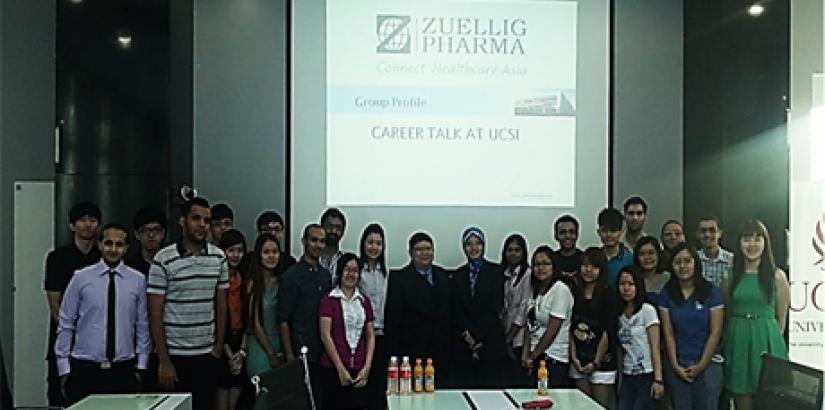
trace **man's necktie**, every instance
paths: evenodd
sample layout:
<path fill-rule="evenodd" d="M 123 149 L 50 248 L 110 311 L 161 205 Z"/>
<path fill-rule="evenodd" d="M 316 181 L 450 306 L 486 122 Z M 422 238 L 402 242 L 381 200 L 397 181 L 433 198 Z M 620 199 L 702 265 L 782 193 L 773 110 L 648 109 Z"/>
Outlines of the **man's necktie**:
<path fill-rule="evenodd" d="M 109 362 L 113 362 L 115 357 L 116 327 L 115 319 L 116 311 L 116 298 L 115 271 L 109 271 L 108 301 L 107 312 L 106 350 L 106 357 Z"/>

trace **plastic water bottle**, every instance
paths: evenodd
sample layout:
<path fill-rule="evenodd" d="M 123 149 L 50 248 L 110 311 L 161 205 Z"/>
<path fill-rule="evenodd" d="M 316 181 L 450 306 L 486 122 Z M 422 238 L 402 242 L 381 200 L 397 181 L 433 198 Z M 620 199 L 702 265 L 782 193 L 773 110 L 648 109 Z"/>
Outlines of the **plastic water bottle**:
<path fill-rule="evenodd" d="M 409 361 L 409 357 L 404 356 L 402 362 L 400 370 L 400 388 L 399 390 L 401 395 L 409 395 L 412 390 L 412 369 Z"/>
<path fill-rule="evenodd" d="M 399 375 L 398 360 L 396 356 L 391 356 L 388 368 L 388 382 L 387 395 L 397 395 L 399 392 Z"/>

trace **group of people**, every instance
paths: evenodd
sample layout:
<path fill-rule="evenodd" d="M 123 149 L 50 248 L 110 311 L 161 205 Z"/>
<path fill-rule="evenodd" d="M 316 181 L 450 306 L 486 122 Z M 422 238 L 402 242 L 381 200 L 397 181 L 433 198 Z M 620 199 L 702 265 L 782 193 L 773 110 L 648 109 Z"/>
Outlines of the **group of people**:
<path fill-rule="evenodd" d="M 435 240 L 423 230 L 412 234 L 408 242 L 409 265 L 395 270 L 387 267 L 385 229 L 375 222 L 362 229 L 357 253 L 343 251 L 339 245 L 347 229 L 345 214 L 333 207 L 325 211 L 318 222 L 306 225 L 301 234 L 302 254 L 297 261 L 284 250 L 285 221 L 274 211 L 263 212 L 256 221 L 258 234 L 250 248 L 242 232 L 234 229 L 234 211 L 226 204 L 210 205 L 203 197 L 189 198 L 181 208 L 182 238 L 164 248 L 168 220 L 162 211 L 145 207 L 134 216 L 134 232 L 115 222 L 100 228 L 101 211 L 91 203 L 76 204 L 69 213 L 74 243 L 51 252 L 47 257 L 45 283 L 52 319 L 49 353 L 49 402 L 55 406 L 74 403 L 90 394 L 147 391 L 191 392 L 196 410 L 243 408 L 253 394 L 249 379 L 299 357 L 306 346 L 313 396 L 320 409 L 386 409 L 387 367 L 389 355 L 434 361 L 437 388 L 535 388 L 538 366 L 547 366 L 550 388 L 578 388 L 605 408 L 624 410 L 667 408 L 691 410 L 726 408 L 733 398 L 736 410 L 752 410 L 762 352 L 788 358 L 783 333 L 790 301 L 787 276 L 775 265 L 766 227 L 759 221 L 749 221 L 740 232 L 733 253 L 720 247 L 722 228 L 714 216 L 703 217 L 695 231 L 698 249 L 688 243 L 683 224 L 674 220 L 663 224 L 660 240 L 644 231 L 649 209 L 641 197 L 628 198 L 622 211 L 608 207 L 597 215 L 599 246 L 578 249 L 579 222 L 572 214 L 559 217 L 552 226 L 558 249 L 542 244 L 530 252 L 526 238 L 515 232 L 504 241 L 498 263 L 487 259 L 487 239 L 481 227 L 468 227 L 459 236 L 467 262 L 454 270 L 435 265 Z M 140 243 L 128 252 L 132 236 Z"/>

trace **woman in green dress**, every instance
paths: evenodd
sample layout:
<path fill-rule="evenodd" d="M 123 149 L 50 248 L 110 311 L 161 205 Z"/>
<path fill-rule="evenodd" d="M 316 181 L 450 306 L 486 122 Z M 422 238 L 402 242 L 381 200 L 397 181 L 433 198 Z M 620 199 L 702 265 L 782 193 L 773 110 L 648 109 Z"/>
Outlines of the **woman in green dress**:
<path fill-rule="evenodd" d="M 753 410 L 755 396 L 761 365 L 761 355 L 765 353 L 785 358 L 789 355 L 783 336 L 788 316 L 790 293 L 789 284 L 784 272 L 776 267 L 767 230 L 763 223 L 752 219 L 745 224 L 739 237 L 739 245 L 735 250 L 733 273 L 723 281 L 723 289 L 729 314 L 727 329 L 724 340 L 725 372 L 724 387 L 732 393 L 736 410 Z"/>
<path fill-rule="evenodd" d="M 281 248 L 275 236 L 270 234 L 261 234 L 256 241 L 254 251 L 250 256 L 251 260 L 247 276 L 248 305 L 247 314 L 250 333 L 252 337 L 248 337 L 247 372 L 250 378 L 256 376 L 280 365 L 283 360 L 275 313 L 278 287 L 281 275 L 281 265 L 280 260 Z"/>

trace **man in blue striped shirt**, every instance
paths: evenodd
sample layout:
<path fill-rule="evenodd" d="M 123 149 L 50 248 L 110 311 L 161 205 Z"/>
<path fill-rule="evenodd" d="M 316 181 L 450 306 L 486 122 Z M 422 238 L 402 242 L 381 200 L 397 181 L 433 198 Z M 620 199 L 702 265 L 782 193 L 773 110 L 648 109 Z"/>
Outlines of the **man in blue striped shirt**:
<path fill-rule="evenodd" d="M 206 241 L 210 225 L 210 205 L 204 198 L 192 198 L 183 205 L 180 220 L 183 231 L 181 240 L 159 251 L 152 264 L 148 280 L 149 317 L 153 339 L 158 358 L 158 383 L 161 390 L 193 393 L 193 410 L 212 410 L 216 392 L 219 367 L 225 363 L 220 361 L 224 342 L 227 316 L 226 297 L 228 286 L 228 267 L 224 252 Z"/>

